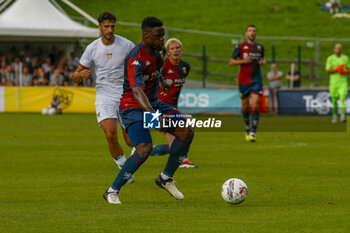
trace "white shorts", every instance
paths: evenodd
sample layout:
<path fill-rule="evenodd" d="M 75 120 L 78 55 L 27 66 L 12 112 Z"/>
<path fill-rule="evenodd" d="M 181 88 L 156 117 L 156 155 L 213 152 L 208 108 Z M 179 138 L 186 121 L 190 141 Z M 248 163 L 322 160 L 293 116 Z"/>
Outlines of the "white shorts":
<path fill-rule="evenodd" d="M 96 101 L 95 103 L 97 120 L 99 124 L 105 119 L 116 119 L 118 123 L 122 128 L 123 126 L 119 112 L 119 109 L 120 101 L 105 100 L 103 101 Z"/>

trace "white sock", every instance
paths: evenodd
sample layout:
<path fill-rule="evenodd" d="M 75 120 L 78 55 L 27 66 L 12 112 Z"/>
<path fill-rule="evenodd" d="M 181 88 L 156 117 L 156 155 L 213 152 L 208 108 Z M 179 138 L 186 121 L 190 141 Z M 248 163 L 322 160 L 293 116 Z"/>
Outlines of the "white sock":
<path fill-rule="evenodd" d="M 117 156 L 114 160 L 118 166 L 119 169 L 123 168 L 122 167 L 126 161 L 126 159 L 125 155 L 122 154 L 122 155 Z"/>
<path fill-rule="evenodd" d="M 169 180 L 167 179 L 173 178 L 166 175 L 162 172 L 161 174 L 160 174 L 162 179 L 165 180 Z"/>
<path fill-rule="evenodd" d="M 108 192 L 115 192 L 117 190 L 115 189 L 111 186 L 107 191 Z"/>

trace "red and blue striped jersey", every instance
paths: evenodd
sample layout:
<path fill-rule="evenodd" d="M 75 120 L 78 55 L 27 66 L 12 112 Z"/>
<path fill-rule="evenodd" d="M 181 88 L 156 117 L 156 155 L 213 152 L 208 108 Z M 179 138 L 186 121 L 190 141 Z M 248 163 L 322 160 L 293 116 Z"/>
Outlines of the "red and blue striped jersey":
<path fill-rule="evenodd" d="M 239 72 L 238 83 L 241 84 L 262 83 L 262 77 L 260 69 L 259 60 L 264 57 L 264 47 L 260 44 L 258 43 L 250 44 L 247 42 L 243 42 L 236 46 L 231 58 L 235 59 L 239 58 L 242 60 L 250 56 L 253 58 L 253 62 L 249 64 L 241 64 L 240 73 Z"/>
<path fill-rule="evenodd" d="M 156 51 L 154 55 L 151 55 L 146 49 L 141 42 L 133 48 L 125 60 L 125 69 L 123 89 L 123 94 L 121 99 L 120 108 L 123 110 L 130 108 L 140 108 L 133 96 L 132 88 L 135 87 L 140 86 L 144 88 L 144 91 L 151 105 L 153 102 L 158 100 L 158 86 L 160 81 L 164 81 L 162 76 L 163 62 L 163 51 Z"/>
<path fill-rule="evenodd" d="M 190 69 L 190 65 L 186 61 L 180 60 L 180 64 L 177 66 L 172 65 L 169 59 L 168 59 L 164 62 L 163 67 L 163 76 L 165 80 L 169 85 L 169 91 L 166 95 L 161 88 L 160 90 L 159 88 L 159 99 L 163 102 L 168 103 L 174 106 L 177 106 L 178 100 L 180 93 L 181 89 L 185 82 L 185 79 L 189 73 Z"/>

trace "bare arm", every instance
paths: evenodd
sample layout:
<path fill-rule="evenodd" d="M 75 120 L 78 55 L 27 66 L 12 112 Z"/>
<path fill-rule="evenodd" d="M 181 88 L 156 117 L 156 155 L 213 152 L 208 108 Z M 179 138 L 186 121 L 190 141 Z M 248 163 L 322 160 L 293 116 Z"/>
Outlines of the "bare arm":
<path fill-rule="evenodd" d="M 293 80 L 296 81 L 300 79 L 300 75 L 298 74 L 293 76 Z"/>
<path fill-rule="evenodd" d="M 297 74 L 293 76 L 289 75 L 286 75 L 286 79 L 288 80 L 293 79 L 291 80 L 296 81 L 300 79 L 300 75 L 298 74 Z"/>
<path fill-rule="evenodd" d="M 276 74 L 278 75 L 271 76 L 267 76 L 267 79 L 271 81 L 275 80 L 280 79 L 282 78 L 282 74 Z"/>
<path fill-rule="evenodd" d="M 263 58 L 261 58 L 258 63 L 259 63 L 260 66 L 264 66 L 266 64 L 266 60 Z"/>
<path fill-rule="evenodd" d="M 229 65 L 232 66 L 244 64 L 248 64 L 252 62 L 253 60 L 251 56 L 248 56 L 248 57 L 242 60 L 238 60 L 231 58 L 229 61 Z"/>
<path fill-rule="evenodd" d="M 91 71 L 80 66 L 74 71 L 74 72 L 72 76 L 72 80 L 77 83 L 79 83 L 80 82 L 82 78 L 87 78 L 91 77 Z"/>
<path fill-rule="evenodd" d="M 144 111 L 154 111 L 153 107 L 151 105 L 146 95 L 143 90 L 143 87 L 137 86 L 132 88 L 133 94 L 133 96 L 137 103 L 141 108 Z"/>
<path fill-rule="evenodd" d="M 168 93 L 170 88 L 168 84 L 165 82 L 161 83 L 159 83 L 159 87 L 162 89 L 165 94 L 167 94 Z"/>

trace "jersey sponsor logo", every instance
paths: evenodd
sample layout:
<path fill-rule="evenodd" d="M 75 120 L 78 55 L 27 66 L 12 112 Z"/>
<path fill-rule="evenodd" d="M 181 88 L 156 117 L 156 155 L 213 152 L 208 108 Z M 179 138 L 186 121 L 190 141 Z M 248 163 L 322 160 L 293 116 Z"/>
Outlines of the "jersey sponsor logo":
<path fill-rule="evenodd" d="M 175 79 L 173 82 L 174 87 L 182 87 L 184 85 L 185 81 L 185 79 Z"/>
<path fill-rule="evenodd" d="M 166 73 L 169 73 L 167 74 L 174 73 L 170 68 L 168 72 Z"/>
<path fill-rule="evenodd" d="M 112 53 L 108 53 L 106 54 L 108 58 L 109 60 L 112 56 Z"/>
<path fill-rule="evenodd" d="M 152 63 L 148 61 L 147 60 L 145 65 L 147 66 L 151 64 Z"/>
<path fill-rule="evenodd" d="M 141 64 L 137 61 L 139 60 L 135 60 L 132 64 L 131 62 L 131 65 L 135 65 L 136 66 Z"/>
<path fill-rule="evenodd" d="M 186 67 L 183 67 L 182 70 L 183 74 L 187 74 L 187 70 Z"/>
<path fill-rule="evenodd" d="M 169 79 L 164 80 L 166 81 L 166 82 L 169 86 L 173 84 L 173 80 Z"/>

